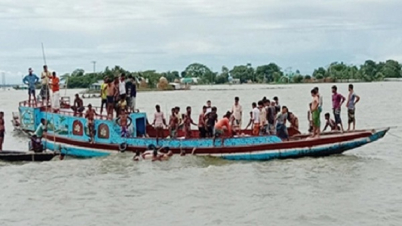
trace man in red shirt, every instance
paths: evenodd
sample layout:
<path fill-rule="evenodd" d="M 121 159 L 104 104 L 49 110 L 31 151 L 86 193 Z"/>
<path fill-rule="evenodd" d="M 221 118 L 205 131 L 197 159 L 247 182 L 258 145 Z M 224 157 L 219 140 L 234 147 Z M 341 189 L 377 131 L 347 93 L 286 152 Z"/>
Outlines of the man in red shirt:
<path fill-rule="evenodd" d="M 52 75 L 51 83 L 52 95 L 52 108 L 54 112 L 58 112 L 60 108 L 60 103 L 59 98 L 60 100 L 59 85 L 59 79 L 56 75 L 56 72 L 53 72 Z"/>
<path fill-rule="evenodd" d="M 231 112 L 227 112 L 224 117 L 225 118 L 220 119 L 215 125 L 214 130 L 213 144 L 215 145 L 215 140 L 217 137 L 221 137 L 221 143 L 222 147 L 224 143 L 223 133 L 224 135 L 225 129 L 228 133 L 230 137 L 232 134 L 232 129 L 230 125 L 229 120 L 231 116 Z"/>

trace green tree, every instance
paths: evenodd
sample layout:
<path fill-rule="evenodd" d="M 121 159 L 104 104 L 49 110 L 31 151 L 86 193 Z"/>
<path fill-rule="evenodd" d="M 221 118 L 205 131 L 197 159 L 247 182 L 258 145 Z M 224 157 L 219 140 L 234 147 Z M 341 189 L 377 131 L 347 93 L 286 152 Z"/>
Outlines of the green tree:
<path fill-rule="evenodd" d="M 282 72 L 280 67 L 274 63 L 270 63 L 267 65 L 258 66 L 256 70 L 256 74 L 259 81 L 260 80 L 267 82 L 278 82 L 279 79 L 283 76 L 283 72 Z"/>
<path fill-rule="evenodd" d="M 378 71 L 381 72 L 384 77 L 391 78 L 399 78 L 402 76 L 401 73 L 401 64 L 398 62 L 394 60 L 387 60 L 385 63 Z M 378 77 L 377 75 L 376 77 Z"/>

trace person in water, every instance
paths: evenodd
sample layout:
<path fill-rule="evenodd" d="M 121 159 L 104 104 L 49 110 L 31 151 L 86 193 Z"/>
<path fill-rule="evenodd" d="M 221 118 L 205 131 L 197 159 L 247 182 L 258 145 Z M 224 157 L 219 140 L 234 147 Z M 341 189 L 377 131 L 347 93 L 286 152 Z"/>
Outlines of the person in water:
<path fill-rule="evenodd" d="M 34 102 L 34 106 L 38 105 L 37 104 L 36 95 L 36 89 L 35 84 L 39 82 L 39 79 L 37 75 L 33 74 L 33 71 L 30 67 L 29 69 L 29 74 L 24 77 L 23 82 L 25 84 L 28 86 L 28 96 L 29 107 L 31 104 L 31 95 L 33 98 Z"/>
<path fill-rule="evenodd" d="M 0 151 L 4 150 L 2 148 L 4 141 L 5 133 L 4 112 L 0 112 Z"/>
<path fill-rule="evenodd" d="M 224 117 L 217 122 L 214 126 L 214 131 L 213 144 L 215 144 L 215 142 L 216 138 L 220 137 L 221 139 L 221 143 L 223 146 L 224 140 L 224 139 L 223 135 L 225 131 L 227 131 L 230 137 L 232 134 L 232 130 L 230 125 L 229 120 L 231 116 L 231 112 L 228 111 L 224 116 Z"/>
<path fill-rule="evenodd" d="M 351 130 L 355 130 L 355 125 L 356 121 L 355 116 L 355 106 L 360 100 L 360 96 L 357 95 L 354 91 L 354 89 L 353 84 L 349 84 L 349 93 L 347 102 L 346 102 L 348 110 L 348 127 L 347 131 L 350 131 L 351 124 L 353 126 Z"/>
<path fill-rule="evenodd" d="M 179 121 L 176 115 L 176 111 L 175 108 L 172 108 L 171 110 L 171 114 L 169 120 L 169 132 L 170 138 L 174 139 L 177 138 L 177 133 L 178 125 Z"/>
<path fill-rule="evenodd" d="M 79 116 L 82 116 L 82 114 L 85 109 L 85 107 L 83 105 L 83 101 L 79 96 L 79 94 L 75 94 L 75 96 L 74 105 L 70 108 L 74 111 L 74 115 L 75 117 L 78 113 Z"/>
<path fill-rule="evenodd" d="M 288 140 L 288 133 L 286 125 L 286 121 L 288 117 L 288 110 L 286 106 L 283 106 L 281 112 L 282 113 L 279 113 L 276 119 L 277 124 L 276 125 L 276 132 L 277 136 L 283 140 Z"/>
<path fill-rule="evenodd" d="M 313 126 L 312 137 L 319 138 L 320 134 L 320 112 L 318 106 L 319 108 L 319 100 L 318 93 L 316 89 L 312 89 L 311 92 L 312 98 L 311 109 L 310 109 L 312 117 L 312 124 Z"/>
<path fill-rule="evenodd" d="M 328 113 L 325 114 L 326 124 L 323 130 L 323 131 L 327 131 L 325 130 L 329 127 L 331 130 L 332 131 L 339 131 L 340 129 L 338 125 L 337 126 L 334 120 L 330 118 L 330 114 Z"/>
<path fill-rule="evenodd" d="M 191 124 L 196 126 L 198 125 L 194 123 L 191 117 L 191 108 L 189 105 L 186 109 L 186 115 L 184 117 L 184 126 L 185 138 L 190 138 L 192 137 L 191 130 Z"/>
<path fill-rule="evenodd" d="M 87 125 L 89 133 L 90 139 L 90 143 L 94 143 L 95 129 L 95 117 L 97 114 L 95 110 L 96 109 L 93 109 L 91 104 L 89 104 L 86 112 L 85 117 L 87 120 Z"/>
<path fill-rule="evenodd" d="M 163 138 L 163 130 L 164 126 L 168 126 L 166 125 L 166 121 L 163 112 L 162 113 L 159 105 L 156 105 L 155 107 L 156 111 L 154 114 L 154 120 L 152 124 L 154 127 L 156 131 L 156 137 L 157 143 L 159 138 Z"/>
<path fill-rule="evenodd" d="M 159 161 L 168 160 L 173 154 L 173 152 L 168 148 L 170 147 L 161 147 L 158 149 L 155 145 L 151 144 L 150 144 L 145 152 L 141 154 L 142 158 L 145 159 L 150 159 L 153 161 Z M 135 156 L 133 157 L 136 158 L 139 154 L 139 152 L 137 151 Z"/>

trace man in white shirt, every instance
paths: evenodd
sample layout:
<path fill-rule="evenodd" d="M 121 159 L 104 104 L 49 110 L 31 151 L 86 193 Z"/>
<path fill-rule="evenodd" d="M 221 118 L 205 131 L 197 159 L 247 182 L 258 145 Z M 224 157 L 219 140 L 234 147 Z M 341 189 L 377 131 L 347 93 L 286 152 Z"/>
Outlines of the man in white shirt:
<path fill-rule="evenodd" d="M 119 91 L 120 99 L 125 99 L 126 97 L 126 87 L 125 74 L 123 74 L 125 73 L 121 74 L 119 84 Z"/>
<path fill-rule="evenodd" d="M 260 110 L 258 108 L 256 103 L 254 101 L 252 104 L 253 111 L 252 109 L 252 119 L 254 124 L 253 129 L 252 135 L 258 136 L 260 131 Z"/>
<path fill-rule="evenodd" d="M 49 91 L 49 79 L 53 78 L 52 77 L 52 75 L 50 71 L 48 71 L 47 65 L 44 65 L 43 67 L 44 71 L 41 74 L 41 88 L 40 95 L 42 100 L 42 104 L 44 104 L 45 99 L 46 101 L 46 107 L 49 103 L 49 96 L 50 98 Z"/>
<path fill-rule="evenodd" d="M 231 112 L 234 117 L 234 126 L 239 127 L 237 128 L 241 129 L 242 117 L 242 107 L 239 103 L 239 97 L 235 97 L 235 102 L 232 108 Z"/>

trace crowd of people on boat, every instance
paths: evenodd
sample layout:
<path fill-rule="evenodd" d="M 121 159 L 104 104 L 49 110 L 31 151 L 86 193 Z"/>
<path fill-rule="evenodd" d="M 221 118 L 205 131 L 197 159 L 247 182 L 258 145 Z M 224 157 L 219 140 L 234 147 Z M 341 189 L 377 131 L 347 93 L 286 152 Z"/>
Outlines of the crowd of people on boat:
<path fill-rule="evenodd" d="M 244 130 L 251 129 L 251 135 L 276 135 L 285 141 L 289 139 L 287 122 L 294 131 L 299 131 L 299 119 L 288 107 L 280 105 L 279 98 L 275 96 L 270 100 L 265 97 L 258 101 L 252 103 L 246 127 L 242 130 L 244 112 L 239 97 L 235 97 L 231 110 L 226 112 L 222 118 L 218 117 L 217 108 L 208 100 L 198 116 L 198 122 L 193 121 L 191 106 L 187 106 L 183 115 L 177 106 L 171 109 L 171 113 L 167 121 L 159 105 L 155 106 L 154 118 L 151 124 L 155 129 L 157 138 L 164 138 L 164 129 L 169 130 L 169 138 L 177 138 L 178 130 L 183 130 L 186 138 L 192 138 L 194 135 L 191 129 L 191 125 L 198 126 L 198 138 L 214 138 L 221 137 L 226 132 L 228 136 L 243 135 Z M 129 137 L 128 126 L 130 122 L 129 114 L 136 111 L 136 81 L 131 75 L 126 79 L 126 75 L 122 75 L 113 79 L 105 78 L 100 90 L 101 98 L 100 115 L 95 110 L 90 103 L 86 108 L 78 94 L 75 95 L 74 103 L 71 108 L 76 116 L 83 116 L 87 119 L 87 123 L 92 141 L 94 136 L 94 124 L 95 116 L 102 115 L 105 107 L 108 119 L 113 120 L 115 111 L 116 121 L 121 127 L 121 137 Z M 354 91 L 354 87 L 350 83 L 348 99 L 339 93 L 336 86 L 332 86 L 332 105 L 334 120 L 329 113 L 325 113 L 325 126 L 323 132 L 327 129 L 344 131 L 341 116 L 341 107 L 345 101 L 348 112 L 348 131 L 355 128 L 355 105 L 361 99 Z M 41 76 L 41 85 L 40 95 L 43 105 L 48 105 L 50 96 L 50 88 L 52 92 L 52 111 L 56 112 L 60 109 L 59 80 L 55 72 L 49 72 L 45 64 Z M 311 92 L 312 98 L 307 115 L 309 130 L 313 137 L 319 137 L 321 132 L 321 117 L 323 102 L 323 96 L 319 93 L 319 88 L 315 87 Z M 36 104 L 35 86 L 40 80 L 29 67 L 29 74 L 23 78 L 23 82 L 28 85 L 29 104 L 32 96 L 34 104 Z M 2 134 L 0 129 L 0 137 Z"/>

